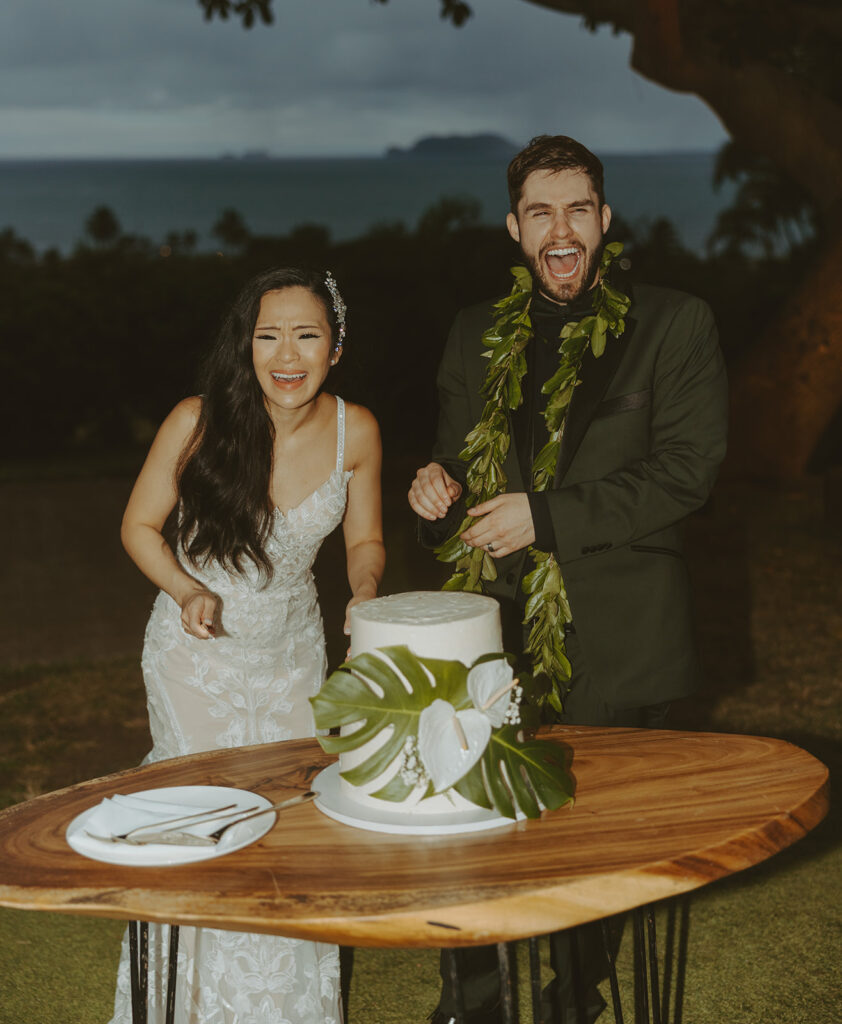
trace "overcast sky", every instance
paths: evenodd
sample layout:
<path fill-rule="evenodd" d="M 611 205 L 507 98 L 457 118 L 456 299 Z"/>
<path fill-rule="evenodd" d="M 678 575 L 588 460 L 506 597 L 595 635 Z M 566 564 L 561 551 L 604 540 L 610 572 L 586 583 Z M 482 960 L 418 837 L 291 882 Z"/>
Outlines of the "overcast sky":
<path fill-rule="evenodd" d="M 276 24 L 244 31 L 236 21 L 205 23 L 197 0 L 2 0 L 0 7 L 0 156 L 208 156 L 259 148 L 277 155 L 377 155 L 389 145 L 407 145 L 428 134 L 497 132 L 521 144 L 539 132 L 570 133 L 600 153 L 714 149 L 726 138 L 718 121 L 698 99 L 671 93 L 644 80 L 628 68 L 630 37 L 588 33 L 577 18 L 546 11 L 521 0 L 471 0 L 475 15 L 461 30 L 439 19 L 439 0 L 391 0 L 385 7 L 370 0 L 275 0 Z"/>

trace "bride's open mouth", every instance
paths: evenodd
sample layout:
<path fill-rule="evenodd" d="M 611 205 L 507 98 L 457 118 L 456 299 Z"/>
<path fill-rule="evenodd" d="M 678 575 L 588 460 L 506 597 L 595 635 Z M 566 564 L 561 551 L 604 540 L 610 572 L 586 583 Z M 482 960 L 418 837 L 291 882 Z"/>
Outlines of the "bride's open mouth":
<path fill-rule="evenodd" d="M 548 250 L 545 256 L 545 262 L 552 277 L 558 280 L 563 280 L 573 277 L 578 271 L 581 260 L 581 251 L 575 246 L 556 248 Z"/>

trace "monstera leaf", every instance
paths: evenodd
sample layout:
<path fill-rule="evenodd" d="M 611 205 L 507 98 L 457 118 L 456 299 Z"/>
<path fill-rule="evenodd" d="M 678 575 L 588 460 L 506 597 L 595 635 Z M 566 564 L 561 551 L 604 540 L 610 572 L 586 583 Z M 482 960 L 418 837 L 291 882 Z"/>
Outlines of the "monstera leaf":
<path fill-rule="evenodd" d="M 496 809 L 501 815 L 515 819 L 517 805 L 529 819 L 539 817 L 543 807 L 552 811 L 573 801 L 573 784 L 565 768 L 563 748 L 552 742 L 534 739 L 518 739 L 519 729 L 515 726 L 506 726 L 493 732 L 483 757 L 453 788 L 466 799 L 483 807 Z"/>
<path fill-rule="evenodd" d="M 421 713 L 445 702 L 448 722 L 454 717 L 467 727 L 467 746 L 470 750 L 474 717 L 490 723 L 498 717 L 497 701 L 482 709 L 512 674 L 504 662 L 499 667 L 487 664 L 506 656 L 484 656 L 476 661 L 470 696 L 468 668 L 459 661 L 416 657 L 406 646 L 383 647 L 378 653 L 363 653 L 344 663 L 327 679 L 317 697 L 311 698 L 316 726 L 320 731 L 355 725 L 354 731 L 343 735 L 323 735 L 318 738 L 325 752 L 338 754 L 357 749 L 377 737 L 387 736 L 378 749 L 356 766 L 341 773 L 353 785 L 363 785 L 375 779 L 403 755 L 407 739 L 418 739 Z M 466 772 L 452 787 L 472 803 L 514 819 L 517 806 L 529 817 L 539 817 L 542 808 L 555 809 L 572 800 L 572 785 L 565 769 L 563 753 L 558 745 L 540 740 L 520 740 L 518 727 L 505 725 L 492 731 L 482 756 L 470 767 L 474 754 L 467 758 Z M 399 772 L 372 795 L 388 801 L 402 802 L 418 785 Z M 435 750 L 427 757 L 434 768 L 442 758 Z M 424 795 L 432 795 L 438 788 L 431 781 Z"/>
<path fill-rule="evenodd" d="M 468 669 L 459 662 L 417 658 L 405 645 L 382 648 L 382 652 L 395 666 L 376 654 L 364 653 L 344 663 L 326 680 L 317 696 L 311 699 L 316 727 L 324 730 L 361 723 L 351 734 L 319 737 L 323 749 L 329 753 L 341 753 L 357 749 L 377 736 L 389 736 L 376 751 L 357 766 L 341 774 L 351 785 L 362 785 L 375 779 L 401 754 L 407 738 L 416 736 L 421 713 L 438 695 L 461 707 L 468 701 L 465 681 Z M 402 801 L 415 789 L 398 775 L 373 795 L 385 800 Z M 436 682 L 435 691 L 425 668 L 429 670 Z M 401 674 L 412 689 L 407 690 Z"/>

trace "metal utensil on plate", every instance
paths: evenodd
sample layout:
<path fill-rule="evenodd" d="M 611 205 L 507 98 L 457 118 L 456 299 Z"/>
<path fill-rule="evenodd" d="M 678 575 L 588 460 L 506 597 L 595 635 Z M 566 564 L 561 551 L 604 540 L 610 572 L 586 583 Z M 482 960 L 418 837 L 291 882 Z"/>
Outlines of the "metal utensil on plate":
<path fill-rule="evenodd" d="M 140 837 L 135 838 L 122 836 L 101 836 L 86 832 L 89 837 L 102 841 L 132 845 L 164 844 L 169 845 L 204 846 L 215 846 L 227 830 L 243 822 L 267 813 L 279 810 L 306 802 L 318 796 L 317 792 L 309 791 L 286 799 L 263 809 L 247 809 L 246 813 L 239 811 L 226 816 L 235 818 L 206 836 L 198 835 L 180 830 L 166 829 L 156 832 L 149 832 Z M 219 816 L 215 816 L 200 823 L 204 824 Z"/>
<path fill-rule="evenodd" d="M 232 803 L 219 808 L 209 808 L 198 811 L 192 814 L 181 815 L 162 821 L 158 821 L 137 826 L 121 834 L 114 835 L 113 839 L 128 840 L 136 833 L 151 829 L 158 831 L 180 823 L 191 825 L 201 824 L 205 822 L 214 820 L 225 812 L 237 807 L 236 803 Z M 249 807 L 248 811 L 253 810 Z"/>

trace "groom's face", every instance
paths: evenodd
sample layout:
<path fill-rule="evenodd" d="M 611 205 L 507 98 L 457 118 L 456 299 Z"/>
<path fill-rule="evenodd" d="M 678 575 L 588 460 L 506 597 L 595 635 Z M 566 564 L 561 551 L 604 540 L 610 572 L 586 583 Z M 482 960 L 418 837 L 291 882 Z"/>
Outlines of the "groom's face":
<path fill-rule="evenodd" d="M 554 301 L 566 303 L 576 299 L 595 284 L 603 245 L 603 237 L 610 223 L 611 211 L 607 205 L 600 205 L 599 198 L 587 173 L 574 169 L 558 171 L 533 171 L 525 180 L 516 213 L 510 213 L 507 218 L 507 227 L 513 239 L 518 242 L 532 274 L 542 291 Z"/>

